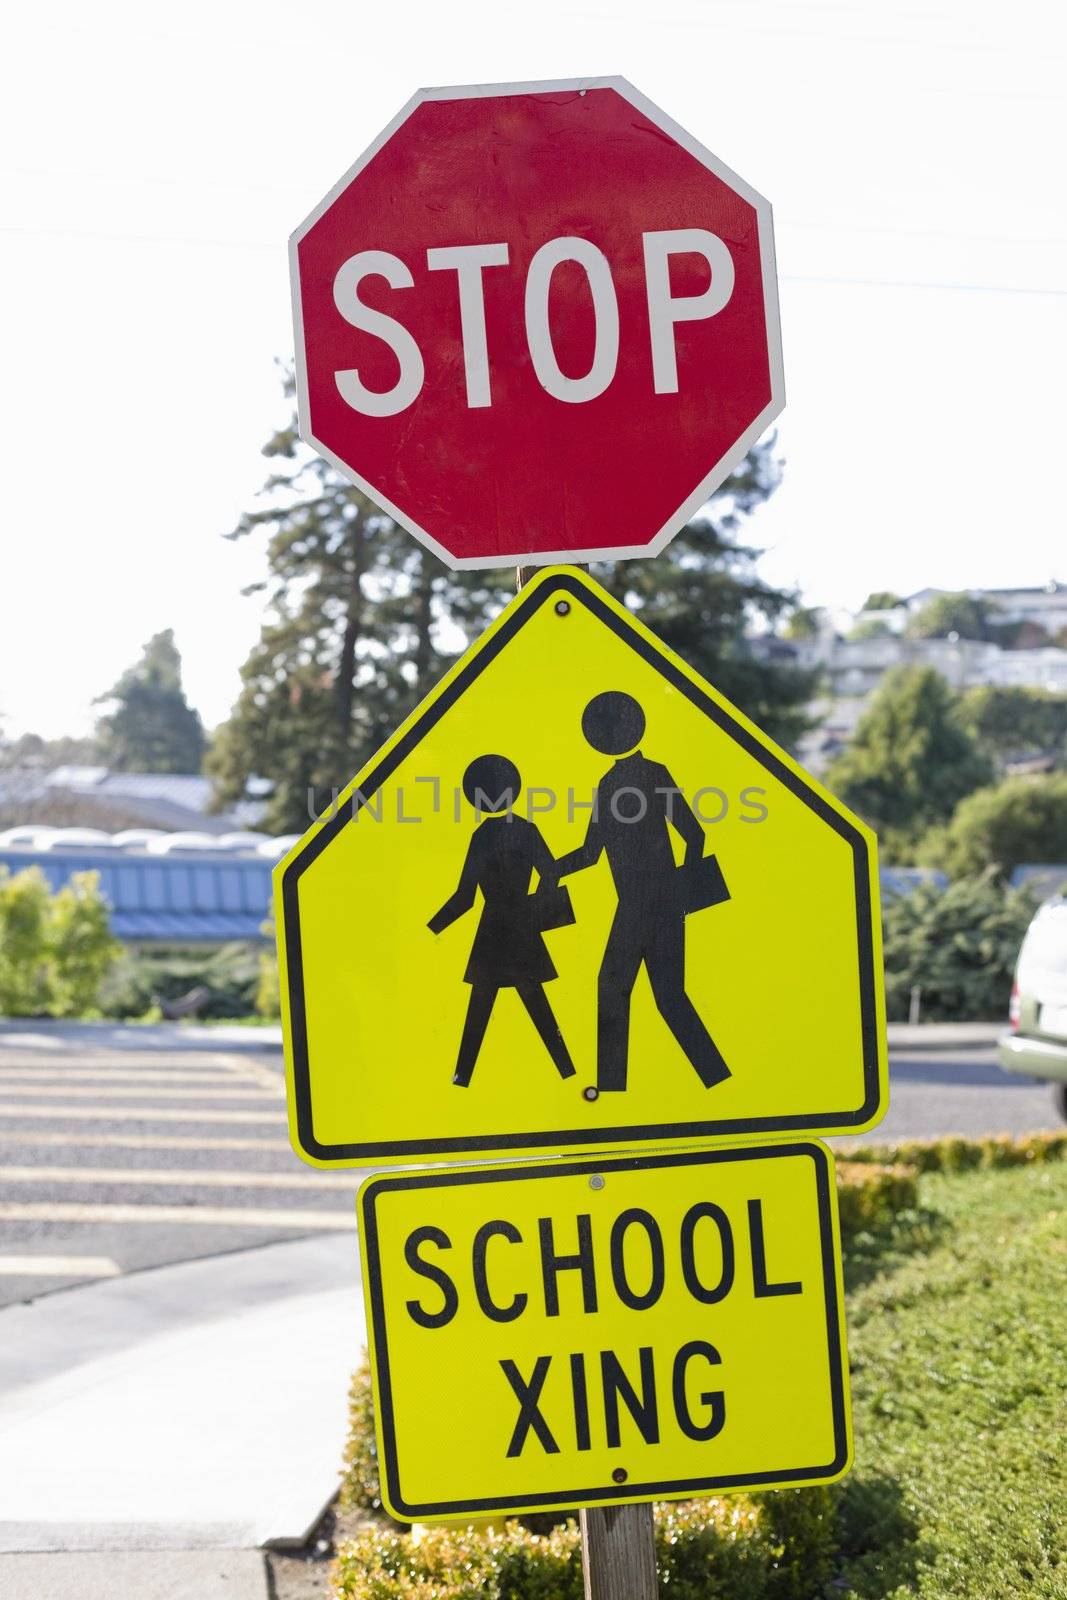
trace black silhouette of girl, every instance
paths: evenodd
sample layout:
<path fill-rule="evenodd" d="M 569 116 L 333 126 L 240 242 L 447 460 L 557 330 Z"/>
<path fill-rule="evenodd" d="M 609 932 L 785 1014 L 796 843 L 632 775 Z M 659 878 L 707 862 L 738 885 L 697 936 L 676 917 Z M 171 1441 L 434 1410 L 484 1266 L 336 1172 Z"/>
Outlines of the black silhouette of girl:
<path fill-rule="evenodd" d="M 573 1077 L 575 1069 L 544 990 L 545 983 L 558 977 L 543 938 L 543 930 L 571 919 L 556 903 L 561 892 L 555 885 L 554 860 L 536 825 L 512 811 L 522 782 L 517 767 L 505 757 L 489 754 L 474 759 L 464 772 L 463 795 L 485 818 L 472 835 L 457 889 L 427 924 L 437 934 L 473 907 L 477 890 L 481 889 L 484 905 L 463 979 L 471 988 L 453 1083 L 461 1087 L 469 1085 L 497 995 L 502 988 L 515 988 L 561 1078 Z M 538 874 L 538 892 L 529 893 L 532 873 Z"/>

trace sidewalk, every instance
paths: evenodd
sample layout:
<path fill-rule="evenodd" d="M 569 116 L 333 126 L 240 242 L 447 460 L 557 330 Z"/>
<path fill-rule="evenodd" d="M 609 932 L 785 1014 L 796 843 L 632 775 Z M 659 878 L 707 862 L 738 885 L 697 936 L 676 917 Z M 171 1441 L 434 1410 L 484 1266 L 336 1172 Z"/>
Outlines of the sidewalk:
<path fill-rule="evenodd" d="M 204 1050 L 224 1054 L 236 1051 L 258 1050 L 270 1053 L 281 1050 L 282 1038 L 280 1024 L 210 1026 L 193 1023 L 165 1022 L 149 1024 L 105 1022 L 73 1022 L 34 1018 L 30 1019 L 0 1019 L 0 1047 L 9 1044 L 21 1049 L 46 1048 L 51 1052 L 68 1044 L 73 1052 L 81 1052 L 95 1045 L 108 1050 L 138 1051 L 161 1047 L 169 1051 Z"/>
<path fill-rule="evenodd" d="M 901 1023 L 889 1023 L 887 1030 L 890 1052 L 900 1052 L 940 1050 L 965 1050 L 969 1048 L 987 1048 L 995 1045 L 999 1036 L 1008 1026 L 1006 1018 L 998 1021 L 972 1022 L 938 1022 L 913 1024 Z"/>
<path fill-rule="evenodd" d="M 295 1241 L 144 1272 L 54 1294 L 0 1314 L 0 1594 L 30 1596 L 154 1600 L 264 1600 L 267 1591 L 260 1546 L 267 1542 L 301 1544 L 336 1488 L 346 1423 L 345 1393 L 365 1338 L 355 1230 L 350 1234 Z"/>

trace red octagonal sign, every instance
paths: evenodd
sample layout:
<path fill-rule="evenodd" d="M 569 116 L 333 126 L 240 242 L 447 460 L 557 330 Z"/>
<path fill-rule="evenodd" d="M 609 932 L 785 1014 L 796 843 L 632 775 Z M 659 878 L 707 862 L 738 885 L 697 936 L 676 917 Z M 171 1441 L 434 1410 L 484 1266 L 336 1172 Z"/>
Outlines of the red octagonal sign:
<path fill-rule="evenodd" d="M 301 432 L 305 439 L 450 566 L 469 567 L 637 556 L 658 552 L 716 489 L 784 404 L 770 205 L 623 79 L 421 90 L 292 236 L 291 249 Z"/>

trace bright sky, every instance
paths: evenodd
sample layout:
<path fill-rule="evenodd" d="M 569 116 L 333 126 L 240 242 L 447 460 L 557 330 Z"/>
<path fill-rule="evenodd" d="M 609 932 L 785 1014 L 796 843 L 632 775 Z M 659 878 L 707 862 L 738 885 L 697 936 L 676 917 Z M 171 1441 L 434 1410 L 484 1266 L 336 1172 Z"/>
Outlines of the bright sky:
<path fill-rule="evenodd" d="M 190 0 L 175 8 L 108 0 L 6 9 L 0 123 L 1 336 L 5 546 L 0 567 L 0 716 L 7 731 L 84 732 L 94 695 L 109 687 L 151 633 L 173 625 L 185 662 L 187 692 L 210 724 L 225 716 L 238 688 L 238 668 L 259 629 L 259 602 L 238 593 L 262 568 L 258 549 L 222 540 L 265 476 L 259 447 L 284 414 L 274 361 L 292 354 L 285 243 L 287 235 L 419 85 L 623 73 L 775 204 L 788 401 L 779 435 L 788 461 L 784 486 L 751 526 L 768 580 L 798 584 L 812 603 L 858 605 L 870 588 L 961 587 L 1067 579 L 1062 473 L 1067 324 L 1067 186 L 1062 182 L 1067 33 L 1060 0 L 641 0 L 541 0 L 529 8 L 472 0 L 382 6 L 361 0 Z"/>

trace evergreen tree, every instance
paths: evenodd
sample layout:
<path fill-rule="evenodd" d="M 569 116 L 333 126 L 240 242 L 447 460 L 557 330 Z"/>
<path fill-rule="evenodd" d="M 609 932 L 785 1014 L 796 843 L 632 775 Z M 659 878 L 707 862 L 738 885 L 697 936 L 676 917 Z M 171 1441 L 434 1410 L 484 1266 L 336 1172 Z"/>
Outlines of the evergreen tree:
<path fill-rule="evenodd" d="M 992 767 L 962 723 L 957 698 L 941 674 L 928 667 L 898 666 L 887 673 L 857 727 L 853 742 L 827 771 L 826 785 L 880 834 L 885 854 L 892 859 L 907 859 L 920 835 L 929 827 L 947 820 L 961 799 L 991 780 Z"/>
<path fill-rule="evenodd" d="M 204 730 L 198 713 L 188 705 L 181 683 L 181 660 L 171 629 L 154 635 L 144 647 L 140 660 L 123 674 L 112 690 L 96 700 L 112 707 L 97 721 L 96 736 L 101 760 L 115 771 L 197 773 L 201 768 L 205 747 Z"/>
<path fill-rule="evenodd" d="M 818 673 L 799 669 L 786 651 L 780 659 L 773 647 L 773 629 L 799 609 L 798 596 L 766 585 L 755 572 L 758 551 L 735 542 L 743 522 L 779 486 L 781 467 L 772 437 L 754 447 L 716 493 L 703 512 L 678 534 L 663 554 L 653 559 L 591 565 L 590 572 L 638 617 L 776 741 L 790 748 L 811 723 L 807 708 L 817 686 Z M 761 627 L 764 650 L 751 640 L 752 630 Z"/>
<path fill-rule="evenodd" d="M 321 459 L 304 449 L 291 422 L 265 448 L 277 465 L 266 486 L 267 506 L 243 517 L 230 538 L 266 534 L 268 577 L 257 587 L 268 603 L 261 638 L 242 669 L 243 686 L 229 721 L 216 732 L 207 761 L 220 806 L 232 804 L 249 792 L 250 779 L 266 780 L 272 786 L 264 825 L 278 832 L 301 831 L 361 766 L 440 676 L 452 658 L 483 629 L 515 590 L 515 569 L 453 573 Z M 742 519 L 776 487 L 778 468 L 771 442 L 756 448 L 711 503 L 710 509 L 655 560 L 597 564 L 592 572 L 745 711 L 787 743 L 807 724 L 801 707 L 811 696 L 813 677 L 756 655 L 742 640 L 743 630 L 760 619 L 768 627 L 794 607 L 795 600 L 762 584 L 753 572 L 754 554 L 731 540 Z"/>

